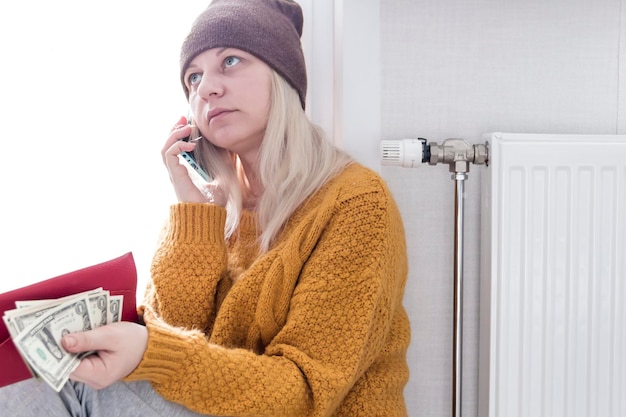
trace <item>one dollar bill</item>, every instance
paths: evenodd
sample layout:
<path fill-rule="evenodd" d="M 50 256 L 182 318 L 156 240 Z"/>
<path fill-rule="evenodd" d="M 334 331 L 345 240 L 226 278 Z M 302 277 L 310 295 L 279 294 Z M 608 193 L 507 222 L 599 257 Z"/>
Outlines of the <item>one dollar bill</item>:
<path fill-rule="evenodd" d="M 6 311 L 3 317 L 15 345 L 34 375 L 40 377 L 58 392 L 68 380 L 71 373 L 78 365 L 81 359 L 92 352 L 86 352 L 79 354 L 70 353 L 64 350 L 61 344 L 62 337 L 69 333 L 91 330 L 101 326 L 121 320 L 121 310 L 123 303 L 123 296 L 111 296 L 108 291 L 98 289 L 55 300 L 27 300 L 16 302 L 17 309 Z"/>

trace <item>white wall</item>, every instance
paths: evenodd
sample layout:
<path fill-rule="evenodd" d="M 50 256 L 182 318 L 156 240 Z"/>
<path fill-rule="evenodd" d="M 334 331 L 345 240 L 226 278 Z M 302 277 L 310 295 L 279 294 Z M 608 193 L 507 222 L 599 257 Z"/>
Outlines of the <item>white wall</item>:
<path fill-rule="evenodd" d="M 626 0 L 553 0 L 549 1 L 447 0 L 381 0 L 381 140 L 421 136 L 440 143 L 447 138 L 460 137 L 472 142 L 481 141 L 481 134 L 491 131 L 604 134 L 626 133 L 626 60 L 624 52 L 626 19 Z M 412 376 L 406 392 L 411 416 L 441 416 L 450 414 L 452 389 L 452 305 L 454 185 L 446 166 L 424 166 L 413 170 L 385 167 L 382 171 L 399 201 L 406 225 L 410 255 L 410 277 L 405 301 L 412 321 L 413 338 L 409 353 Z M 475 416 L 478 412 L 478 299 L 480 241 L 479 192 L 482 166 L 471 168 L 466 192 L 465 289 L 463 416 Z"/>
<path fill-rule="evenodd" d="M 324 129 L 333 142 L 347 151 L 365 165 L 375 170 L 379 170 L 380 108 L 380 86 L 381 82 L 380 49 L 380 0 L 298 0 L 303 9 L 305 19 L 303 38 L 303 47 L 307 63 L 308 79 L 307 112 L 313 121 Z"/>

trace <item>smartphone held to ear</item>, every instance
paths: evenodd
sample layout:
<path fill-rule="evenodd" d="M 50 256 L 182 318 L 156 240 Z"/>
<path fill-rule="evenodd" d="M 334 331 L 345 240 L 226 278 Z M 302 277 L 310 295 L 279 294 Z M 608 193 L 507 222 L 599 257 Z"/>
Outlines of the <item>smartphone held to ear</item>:
<path fill-rule="evenodd" d="M 181 156 L 186 162 L 196 173 L 200 175 L 201 178 L 207 182 L 211 182 L 212 180 L 211 176 L 198 164 L 192 152 L 182 151 Z M 191 140 L 190 137 L 182 139 L 182 140 L 187 142 Z M 193 139 L 193 141 L 194 141 L 201 138 Z"/>

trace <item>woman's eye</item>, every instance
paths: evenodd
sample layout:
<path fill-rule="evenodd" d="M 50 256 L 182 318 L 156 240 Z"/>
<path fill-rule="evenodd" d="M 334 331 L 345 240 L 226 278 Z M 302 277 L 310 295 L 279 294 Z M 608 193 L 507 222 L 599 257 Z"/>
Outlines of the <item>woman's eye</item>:
<path fill-rule="evenodd" d="M 238 57 L 232 56 L 228 56 L 224 61 L 224 66 L 228 68 L 233 66 L 240 62 L 240 60 Z"/>
<path fill-rule="evenodd" d="M 199 83 L 202 78 L 202 75 L 199 73 L 192 73 L 188 78 L 189 84 L 192 85 Z"/>

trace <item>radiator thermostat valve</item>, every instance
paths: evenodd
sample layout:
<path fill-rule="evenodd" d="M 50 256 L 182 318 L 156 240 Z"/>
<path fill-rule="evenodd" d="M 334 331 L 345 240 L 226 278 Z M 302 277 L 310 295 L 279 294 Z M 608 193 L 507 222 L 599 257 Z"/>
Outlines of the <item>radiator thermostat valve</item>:
<path fill-rule="evenodd" d="M 429 161 L 430 156 L 426 149 L 426 139 L 420 138 L 415 139 L 387 140 L 381 141 L 381 151 L 382 159 L 381 164 L 387 166 L 399 166 L 409 168 L 415 167 L 424 162 Z"/>

